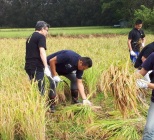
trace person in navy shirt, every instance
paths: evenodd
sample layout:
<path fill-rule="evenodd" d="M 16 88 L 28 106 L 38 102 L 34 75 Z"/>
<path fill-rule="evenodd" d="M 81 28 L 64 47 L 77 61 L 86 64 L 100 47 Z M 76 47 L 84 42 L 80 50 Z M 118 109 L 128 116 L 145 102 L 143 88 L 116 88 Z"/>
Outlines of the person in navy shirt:
<path fill-rule="evenodd" d="M 142 24 L 142 20 L 138 19 L 137 21 L 136 19 L 135 26 L 129 33 L 128 38 L 128 42 L 127 42 L 130 54 L 130 58 L 133 63 L 135 63 L 136 60 L 140 52 L 140 48 L 141 46 L 144 47 L 145 41 L 145 35 L 143 30 L 141 30 L 143 22 Z"/>
<path fill-rule="evenodd" d="M 139 88 L 148 88 L 152 89 L 151 102 L 148 112 L 147 119 L 145 127 L 143 136 L 143 140 L 153 140 L 154 138 L 154 52 L 149 55 L 149 56 L 144 62 L 142 66 L 142 69 L 138 72 L 143 76 L 145 76 L 146 75 L 148 71 L 152 70 L 152 73 L 150 74 L 151 82 L 144 81 L 143 79 L 138 79 L 137 84 Z"/>
<path fill-rule="evenodd" d="M 91 67 L 92 67 L 92 60 L 88 57 L 82 57 L 78 54 L 75 52 L 71 50 L 62 50 L 48 56 L 47 58 L 47 62 L 50 67 L 51 72 L 53 80 L 57 83 L 61 81 L 59 75 L 65 76 L 67 78 L 71 81 L 71 89 L 72 103 L 79 103 L 78 98 L 78 92 L 79 92 L 83 100 L 83 104 L 86 104 L 91 105 L 91 103 L 87 98 L 85 93 L 84 88 L 82 81 L 83 71 Z M 53 101 L 56 95 L 56 93 L 51 90 L 50 89 L 49 97 L 50 95 L 50 100 L 52 100 Z M 53 110 L 55 109 L 55 104 L 51 104 L 50 108 Z M 50 82 L 50 88 L 53 89 L 53 84 L 54 83 Z"/>

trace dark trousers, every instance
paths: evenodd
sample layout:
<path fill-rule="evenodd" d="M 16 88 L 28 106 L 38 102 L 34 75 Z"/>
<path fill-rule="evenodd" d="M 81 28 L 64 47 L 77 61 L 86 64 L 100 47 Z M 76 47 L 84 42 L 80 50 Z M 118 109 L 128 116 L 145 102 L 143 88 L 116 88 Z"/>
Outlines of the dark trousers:
<path fill-rule="evenodd" d="M 33 70 L 27 69 L 29 70 L 26 70 L 27 75 L 28 73 L 29 78 L 31 81 L 32 82 L 33 78 L 35 82 L 36 80 L 38 83 L 38 87 L 41 95 L 44 95 L 45 90 L 45 86 L 44 73 L 43 71 Z"/>
<path fill-rule="evenodd" d="M 71 86 L 70 84 L 71 88 L 71 92 L 78 91 L 77 82 L 76 78 L 76 74 L 75 73 L 71 73 L 66 75 L 61 75 L 64 76 L 70 80 L 71 82 Z M 54 83 L 52 79 L 50 78 L 49 77 L 50 86 L 49 97 L 50 99 L 54 99 L 56 96 L 56 89 L 57 83 Z M 74 96 L 77 97 L 78 96 L 78 92 L 77 94 L 76 92 L 77 95 Z"/>

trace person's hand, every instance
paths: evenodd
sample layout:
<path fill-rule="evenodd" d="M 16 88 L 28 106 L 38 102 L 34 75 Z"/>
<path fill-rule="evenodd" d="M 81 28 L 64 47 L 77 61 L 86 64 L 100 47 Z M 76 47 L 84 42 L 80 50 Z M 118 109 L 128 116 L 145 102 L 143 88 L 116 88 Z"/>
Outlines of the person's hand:
<path fill-rule="evenodd" d="M 136 83 L 137 87 L 142 88 L 148 88 L 148 83 L 150 83 L 142 79 L 137 79 Z"/>
<path fill-rule="evenodd" d="M 83 101 L 83 105 L 87 105 L 91 106 L 92 104 L 88 99 L 84 99 Z"/>
<path fill-rule="evenodd" d="M 45 67 L 44 72 L 46 76 L 51 77 L 51 73 L 48 67 Z"/>
<path fill-rule="evenodd" d="M 144 43 L 142 43 L 142 47 L 144 47 Z"/>
<path fill-rule="evenodd" d="M 136 53 L 134 51 L 130 51 L 130 53 L 132 56 L 136 56 Z"/>
<path fill-rule="evenodd" d="M 62 81 L 59 76 L 54 76 L 53 79 L 55 82 L 59 82 Z"/>

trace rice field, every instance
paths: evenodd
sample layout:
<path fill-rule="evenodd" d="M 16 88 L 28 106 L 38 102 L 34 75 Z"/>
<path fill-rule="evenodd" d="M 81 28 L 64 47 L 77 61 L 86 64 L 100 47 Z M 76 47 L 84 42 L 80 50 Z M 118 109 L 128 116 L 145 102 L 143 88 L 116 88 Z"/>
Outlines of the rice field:
<path fill-rule="evenodd" d="M 46 78 L 46 92 L 45 96 L 40 96 L 37 89 L 37 85 L 35 82 L 31 85 L 24 70 L 25 44 L 25 38 L 14 38 L 5 39 L 7 38 L 0 39 L 0 87 L 0 139 L 3 140 L 141 140 L 143 130 L 145 124 L 146 116 L 150 99 L 150 91 L 143 91 L 136 88 L 135 81 L 135 76 L 134 72 L 135 70 L 129 60 L 129 54 L 127 46 L 127 35 L 107 35 L 109 36 L 95 37 L 92 36 L 76 38 L 70 37 L 47 37 L 47 55 L 63 49 L 71 49 L 83 56 L 88 56 L 92 58 L 93 62 L 93 67 L 85 71 L 83 79 L 85 87 L 86 93 L 88 95 L 89 99 L 94 105 L 103 107 L 100 109 L 96 109 L 86 106 L 71 105 L 70 100 L 70 94 L 69 87 L 64 83 L 59 83 L 57 90 L 58 93 L 57 98 L 57 111 L 53 114 L 47 113 L 48 106 L 47 105 L 48 82 Z M 146 35 L 146 44 L 147 44 L 153 41 L 153 35 Z M 146 102 L 139 98 L 139 93 L 145 94 Z M 65 79 L 68 83 L 70 82 L 66 79 Z"/>

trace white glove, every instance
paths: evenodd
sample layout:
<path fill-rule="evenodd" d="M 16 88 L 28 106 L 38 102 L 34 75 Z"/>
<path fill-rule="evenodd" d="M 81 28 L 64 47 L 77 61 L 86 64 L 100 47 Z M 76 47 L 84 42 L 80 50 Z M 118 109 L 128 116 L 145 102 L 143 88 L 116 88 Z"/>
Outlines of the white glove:
<path fill-rule="evenodd" d="M 51 73 L 48 67 L 45 67 L 44 72 L 46 76 L 51 77 Z"/>
<path fill-rule="evenodd" d="M 59 82 L 62 81 L 59 76 L 54 76 L 53 79 L 55 82 Z"/>
<path fill-rule="evenodd" d="M 137 79 L 136 84 L 139 88 L 148 88 L 148 83 L 150 83 L 142 79 Z"/>
<path fill-rule="evenodd" d="M 83 101 L 83 105 L 87 105 L 91 106 L 92 104 L 88 99 L 84 99 Z"/>
<path fill-rule="evenodd" d="M 130 53 L 132 56 L 136 56 L 136 53 L 134 51 L 130 51 Z"/>
<path fill-rule="evenodd" d="M 142 47 L 144 47 L 144 43 L 142 43 Z"/>

